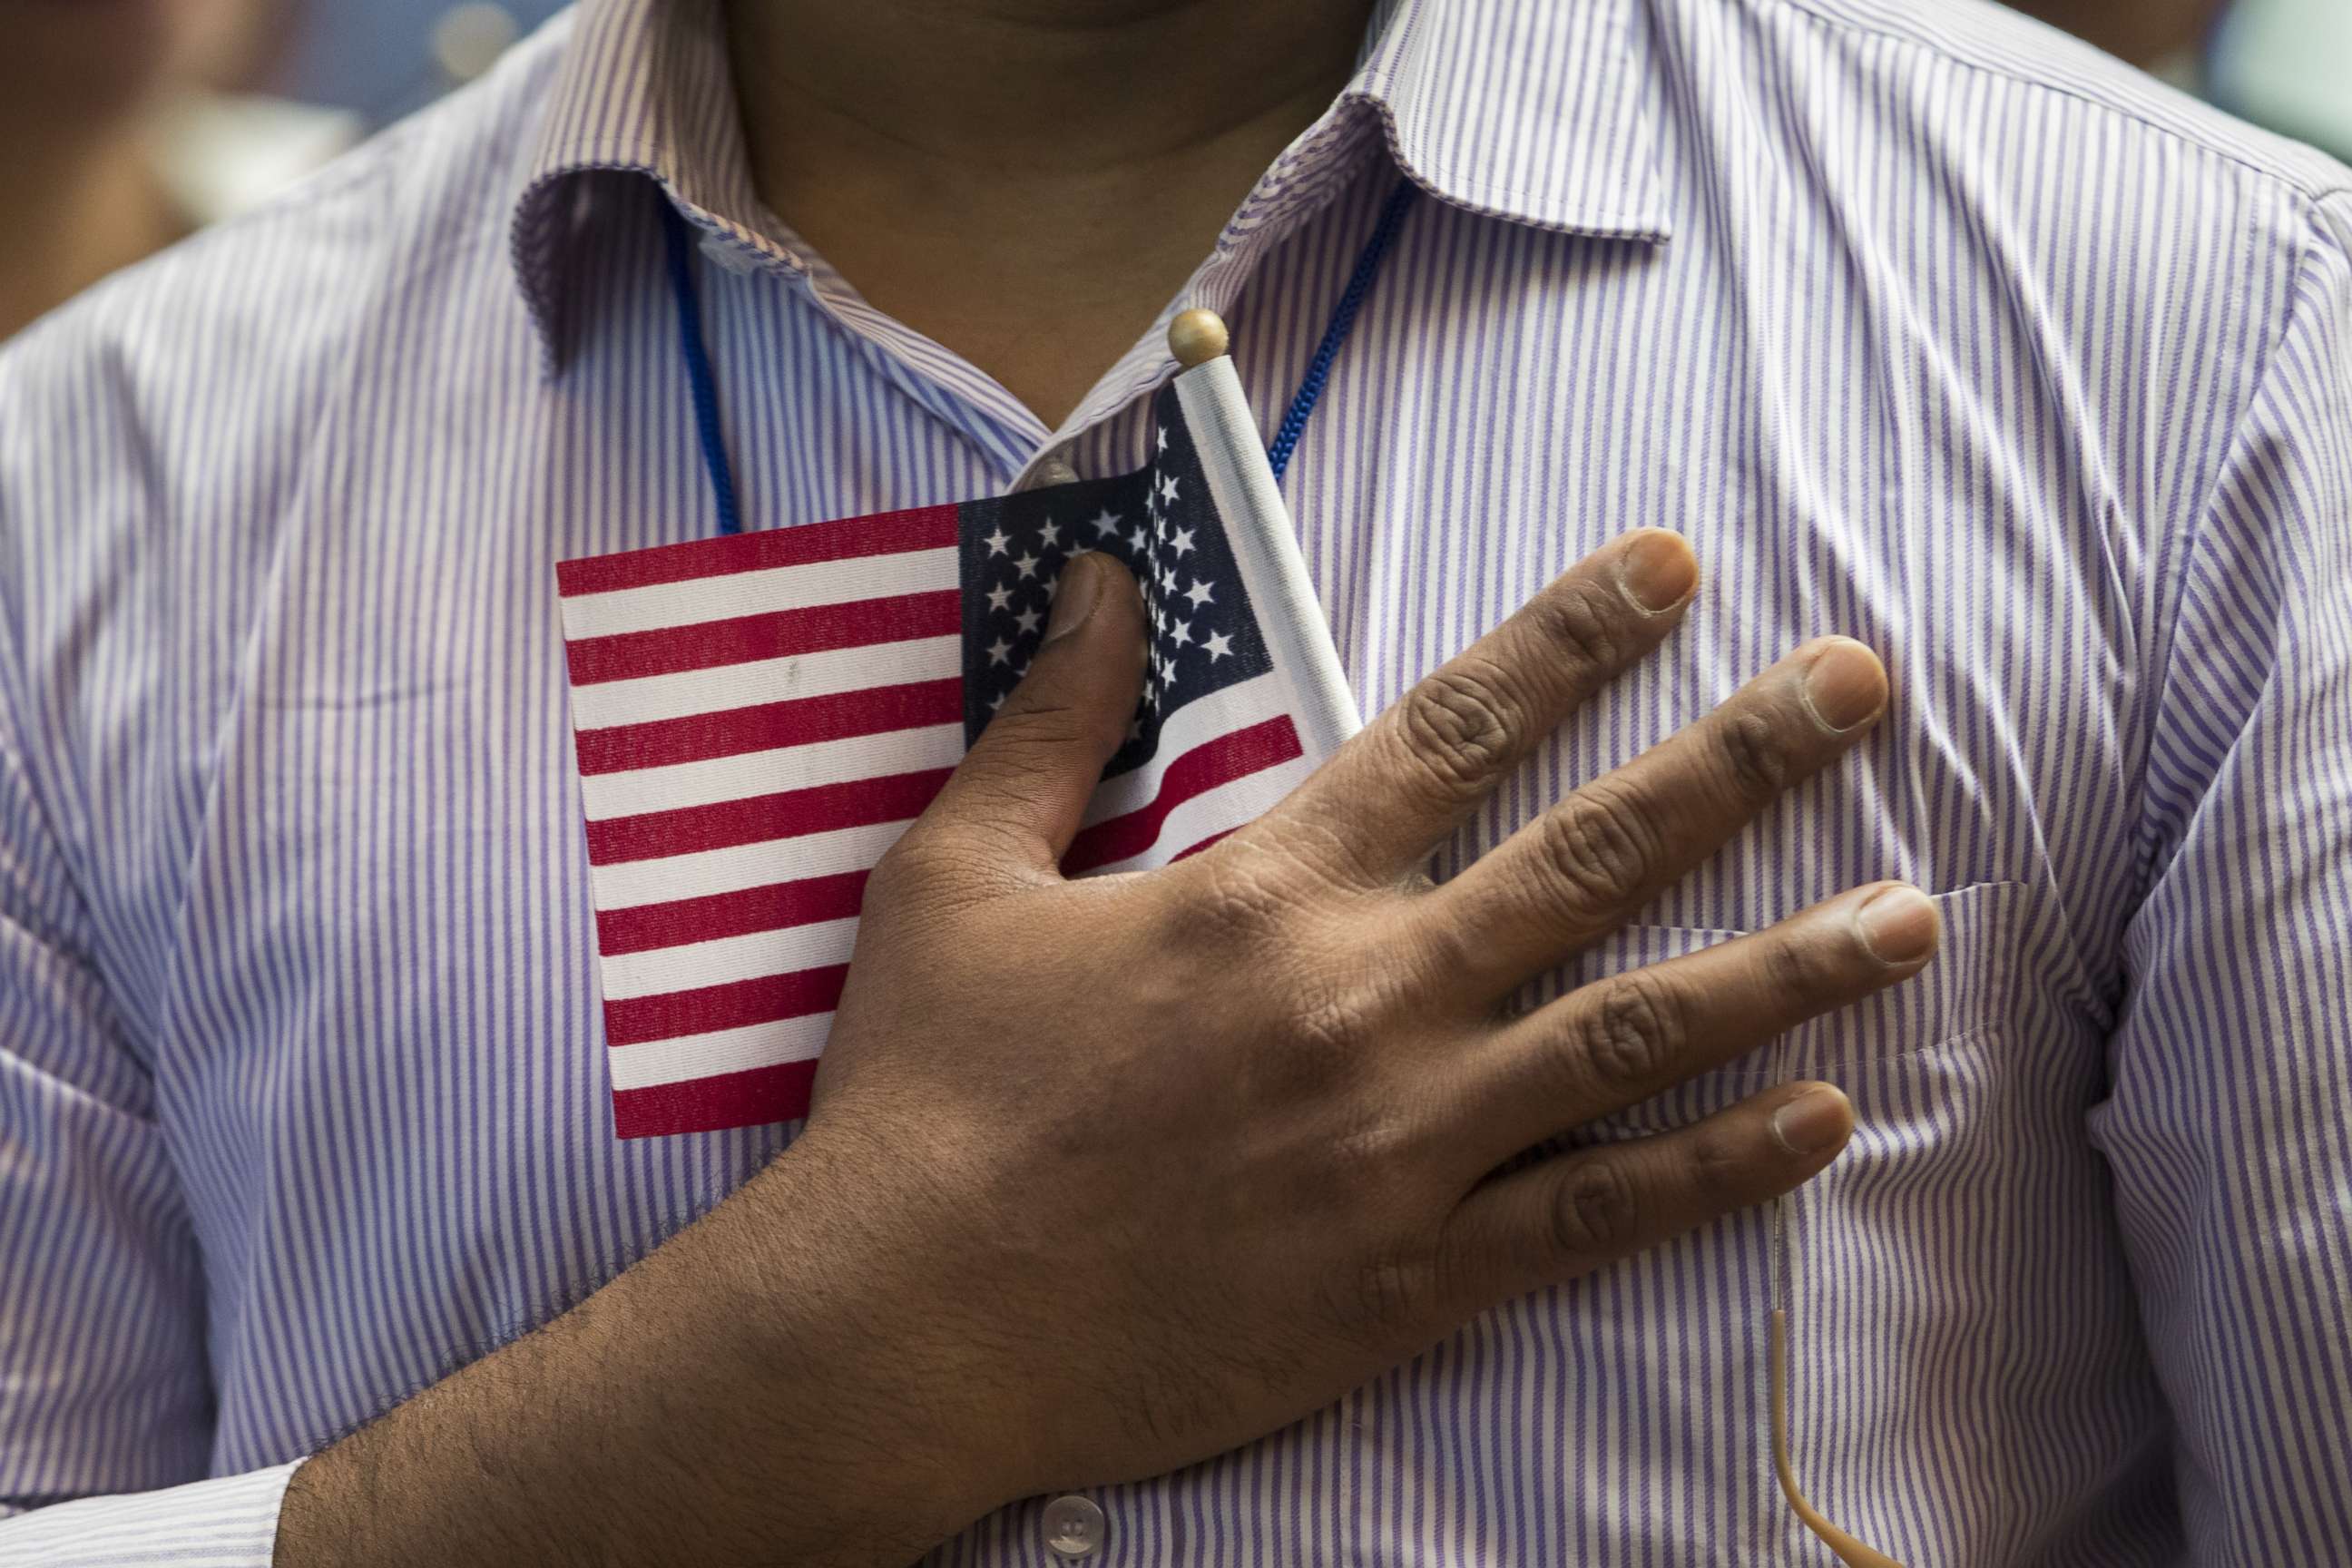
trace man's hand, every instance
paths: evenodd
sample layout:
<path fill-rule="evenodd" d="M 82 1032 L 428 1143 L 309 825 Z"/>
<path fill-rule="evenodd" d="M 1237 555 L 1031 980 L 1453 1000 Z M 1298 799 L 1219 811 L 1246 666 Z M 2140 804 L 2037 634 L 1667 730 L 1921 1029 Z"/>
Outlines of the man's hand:
<path fill-rule="evenodd" d="M 854 963 L 802 1138 L 729 1201 L 564 1317 L 449 1378 L 304 1466 L 288 1491 L 278 1563 L 903 1563 L 977 1515 L 1025 1493 L 1151 1474 L 1229 1448 L 1312 1411 L 1505 1298 L 1575 1277 L 1816 1174 L 1850 1135 L 1850 1107 L 1827 1085 L 1788 1085 L 1671 1134 L 1497 1168 L 1558 1132 L 1631 1104 L 1919 969 L 1939 935 L 1931 904 L 1900 885 L 1859 889 L 1750 937 L 1590 986 L 1519 1017 L 1506 1004 L 1521 984 L 1608 933 L 1791 785 L 1849 748 L 1885 704 L 1884 671 L 1859 644 L 1833 638 L 1805 646 L 1675 739 L 1580 789 L 1444 887 L 1423 873 L 1433 848 L 1591 693 L 1663 639 L 1688 603 L 1696 566 L 1675 535 L 1638 533 L 1582 563 L 1375 722 L 1273 813 L 1197 856 L 1153 872 L 1069 882 L 1055 868 L 1133 710 L 1143 656 L 1140 605 L 1123 570 L 1100 555 L 1073 562 L 1031 675 L 869 883 Z"/>
<path fill-rule="evenodd" d="M 1240 1444 L 1322 1405 L 1502 1300 L 1578 1275 L 1803 1182 L 1830 1162 L 1852 1130 L 1845 1100 L 1829 1086 L 1783 1086 L 1687 1130 L 1491 1173 L 1510 1157 L 1918 971 L 1938 936 L 1933 907 L 1913 889 L 1879 884 L 1840 897 L 1754 936 L 1590 986 L 1521 1017 L 1503 1010 L 1514 990 L 1614 929 L 1792 785 L 1851 747 L 1885 703 L 1884 670 L 1859 643 L 1827 638 L 1801 648 L 1672 742 L 1573 793 L 1450 884 L 1433 888 L 1423 869 L 1438 845 L 1591 693 L 1663 639 L 1687 603 L 1696 567 L 1678 536 L 1652 531 L 1591 558 L 1392 708 L 1267 817 L 1167 869 L 1067 881 L 1055 869 L 1131 711 L 1143 654 L 1140 606 L 1122 569 L 1101 555 L 1074 561 L 1057 599 L 1053 639 L 943 794 L 876 872 L 803 1150 L 889 1202 L 903 1245 L 938 1260 L 929 1321 L 970 1349 L 961 1377 L 986 1440 L 990 1500 L 1160 1472 Z"/>

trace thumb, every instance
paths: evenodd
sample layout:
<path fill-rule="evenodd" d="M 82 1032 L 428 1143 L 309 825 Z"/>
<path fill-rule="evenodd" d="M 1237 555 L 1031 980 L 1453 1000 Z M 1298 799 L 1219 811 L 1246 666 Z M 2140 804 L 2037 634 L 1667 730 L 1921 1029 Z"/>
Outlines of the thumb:
<path fill-rule="evenodd" d="M 932 834 L 986 836 L 1000 851 L 1009 842 L 1023 868 L 1051 873 L 1076 834 L 1102 769 L 1125 739 L 1139 697 L 1144 651 L 1140 599 L 1131 575 L 1118 561 L 1098 552 L 1072 557 L 1061 574 L 1044 639 L 1024 678 L 979 737 L 926 816 L 924 827 Z"/>

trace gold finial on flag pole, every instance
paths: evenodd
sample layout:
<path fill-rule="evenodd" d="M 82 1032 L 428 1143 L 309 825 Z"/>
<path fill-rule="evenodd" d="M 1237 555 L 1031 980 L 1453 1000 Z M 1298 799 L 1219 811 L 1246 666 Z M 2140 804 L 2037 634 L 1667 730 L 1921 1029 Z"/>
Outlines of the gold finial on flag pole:
<path fill-rule="evenodd" d="M 1168 340 L 1171 353 L 1185 369 L 1192 369 L 1226 353 L 1230 338 L 1224 321 L 1214 312 L 1199 307 L 1179 312 L 1169 324 Z"/>

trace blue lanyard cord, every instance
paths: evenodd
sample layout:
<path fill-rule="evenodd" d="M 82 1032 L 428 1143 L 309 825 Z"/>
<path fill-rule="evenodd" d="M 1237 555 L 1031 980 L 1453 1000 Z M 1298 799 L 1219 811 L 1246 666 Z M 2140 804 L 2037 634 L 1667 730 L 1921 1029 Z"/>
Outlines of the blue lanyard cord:
<path fill-rule="evenodd" d="M 678 327 L 702 454 L 712 487 L 721 535 L 733 535 L 742 531 L 736 488 L 720 426 L 715 378 L 704 340 L 698 301 L 692 273 L 694 247 L 686 221 L 665 194 L 656 193 L 664 226 L 669 280 L 676 301 Z"/>
<path fill-rule="evenodd" d="M 1377 224 L 1359 258 L 1339 302 L 1269 449 L 1269 464 L 1277 485 L 1283 477 L 1307 421 L 1326 386 L 1330 371 L 1383 258 L 1411 206 L 1419 188 L 1409 179 L 1401 180 L 1385 203 Z"/>
<path fill-rule="evenodd" d="M 666 195 L 659 195 L 668 272 L 703 460 L 711 483 L 721 534 L 742 531 L 737 491 L 720 426 L 715 375 L 708 353 L 693 274 L 694 245 L 688 224 Z M 1411 180 L 1402 180 L 1388 197 L 1376 226 L 1360 254 L 1339 302 L 1268 451 L 1274 478 L 1279 482 L 1328 382 L 1329 373 L 1387 251 L 1418 193 Z"/>

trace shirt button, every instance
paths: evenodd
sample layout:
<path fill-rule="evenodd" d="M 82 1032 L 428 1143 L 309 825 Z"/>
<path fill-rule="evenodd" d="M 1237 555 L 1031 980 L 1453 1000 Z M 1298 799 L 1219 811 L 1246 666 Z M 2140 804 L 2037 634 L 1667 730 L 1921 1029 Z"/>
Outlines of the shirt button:
<path fill-rule="evenodd" d="M 1088 1556 L 1102 1545 L 1107 1529 L 1104 1512 L 1093 1500 L 1079 1495 L 1067 1495 L 1052 1500 L 1045 1508 L 1043 1521 L 1046 1546 L 1056 1554 L 1068 1560 Z"/>
<path fill-rule="evenodd" d="M 1034 471 L 1030 488 L 1049 488 L 1078 482 L 1079 476 L 1074 467 L 1063 457 L 1057 454 L 1044 459 Z"/>

